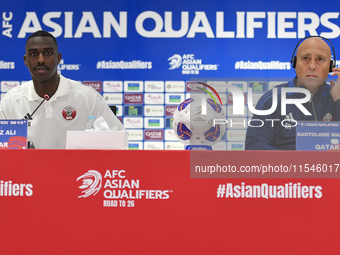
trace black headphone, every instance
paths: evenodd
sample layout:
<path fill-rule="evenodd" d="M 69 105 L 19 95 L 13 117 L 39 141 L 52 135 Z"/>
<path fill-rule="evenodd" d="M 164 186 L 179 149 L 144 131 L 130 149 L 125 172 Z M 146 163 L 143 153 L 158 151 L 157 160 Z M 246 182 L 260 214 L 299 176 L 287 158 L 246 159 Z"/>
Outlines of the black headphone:
<path fill-rule="evenodd" d="M 301 42 L 308 38 L 314 37 L 321 38 L 324 40 L 328 41 L 332 48 L 333 54 L 333 59 L 335 60 L 330 60 L 330 67 L 329 72 L 333 72 L 332 69 L 336 67 L 336 57 L 334 47 L 330 40 L 324 37 L 320 36 L 309 36 L 302 38 L 297 44 L 294 50 L 292 55 L 290 63 L 291 62 L 294 69 L 296 66 L 297 59 L 294 55 L 297 49 Z"/>

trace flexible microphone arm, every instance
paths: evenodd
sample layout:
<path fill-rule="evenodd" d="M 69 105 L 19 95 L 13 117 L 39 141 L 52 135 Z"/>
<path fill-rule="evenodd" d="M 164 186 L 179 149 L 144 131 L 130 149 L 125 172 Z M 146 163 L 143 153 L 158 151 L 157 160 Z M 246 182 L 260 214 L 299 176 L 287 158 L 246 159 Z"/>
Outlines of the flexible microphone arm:
<path fill-rule="evenodd" d="M 43 100 L 33 112 L 32 114 L 27 113 L 24 117 L 24 119 L 31 120 L 32 120 L 32 117 L 33 115 L 39 108 L 43 103 L 46 99 L 47 101 L 51 98 L 51 94 L 50 93 L 46 93 L 44 96 L 44 99 Z"/>

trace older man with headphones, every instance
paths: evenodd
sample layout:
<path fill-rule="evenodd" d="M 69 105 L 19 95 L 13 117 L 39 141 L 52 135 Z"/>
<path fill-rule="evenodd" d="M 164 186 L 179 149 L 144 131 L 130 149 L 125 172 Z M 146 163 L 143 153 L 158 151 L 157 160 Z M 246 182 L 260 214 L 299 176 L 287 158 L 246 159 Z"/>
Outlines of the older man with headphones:
<path fill-rule="evenodd" d="M 253 120 L 258 119 L 263 120 L 264 125 L 261 127 L 248 127 L 245 148 L 247 150 L 295 150 L 296 133 L 295 128 L 296 121 L 340 121 L 340 68 L 336 68 L 336 60 L 334 48 L 328 39 L 318 36 L 308 36 L 299 41 L 293 53 L 291 61 L 296 73 L 296 78 L 288 83 L 277 86 L 279 95 L 282 88 L 289 87 L 300 87 L 305 88 L 311 92 L 311 100 L 303 105 L 313 115 L 305 115 L 295 104 L 288 104 L 286 107 L 286 116 L 281 116 L 281 104 L 279 96 L 278 106 L 275 112 L 266 116 L 253 115 Z M 259 110 L 268 110 L 272 105 L 272 92 L 268 90 L 260 99 L 256 107 Z M 289 93 L 286 98 L 296 99 L 305 97 L 302 93 Z M 325 83 L 330 71 L 332 76 L 338 76 L 337 81 L 331 81 L 331 85 Z M 331 50 L 328 44 L 329 42 L 332 47 L 334 62 L 331 58 Z M 269 119 L 274 119 L 280 121 L 264 121 Z"/>

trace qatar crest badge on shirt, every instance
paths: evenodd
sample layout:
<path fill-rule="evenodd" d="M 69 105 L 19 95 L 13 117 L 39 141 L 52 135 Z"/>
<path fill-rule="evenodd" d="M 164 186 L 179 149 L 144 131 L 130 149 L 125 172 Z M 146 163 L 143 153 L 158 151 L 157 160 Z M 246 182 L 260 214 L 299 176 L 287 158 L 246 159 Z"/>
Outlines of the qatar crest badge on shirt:
<path fill-rule="evenodd" d="M 64 119 L 69 120 L 73 120 L 76 116 L 76 109 L 74 107 L 70 106 L 66 106 L 63 110 L 62 113 L 62 117 L 63 115 Z"/>

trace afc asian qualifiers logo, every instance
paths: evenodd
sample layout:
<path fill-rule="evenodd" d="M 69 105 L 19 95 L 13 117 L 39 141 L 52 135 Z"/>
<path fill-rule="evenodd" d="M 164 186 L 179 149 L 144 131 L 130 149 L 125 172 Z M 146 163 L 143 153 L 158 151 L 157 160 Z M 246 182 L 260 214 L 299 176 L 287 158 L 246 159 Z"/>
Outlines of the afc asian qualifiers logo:
<path fill-rule="evenodd" d="M 181 67 L 182 71 L 182 74 L 199 74 L 201 70 L 202 71 L 217 71 L 219 65 L 217 64 L 203 64 L 203 63 L 202 59 L 197 59 L 194 54 L 183 54 L 182 56 L 178 54 L 174 54 L 174 55 L 168 58 L 169 64 L 169 70 L 173 70 L 178 69 Z"/>
<path fill-rule="evenodd" d="M 170 64 L 170 66 L 169 70 L 173 70 L 179 68 L 181 66 L 182 62 L 182 57 L 180 55 L 176 54 L 175 53 L 172 57 L 168 58 L 168 61 L 170 61 L 169 66 Z"/>
<path fill-rule="evenodd" d="M 97 171 L 93 170 L 89 170 L 88 172 L 81 176 L 77 178 L 77 181 L 82 180 L 82 185 L 78 187 L 83 191 L 80 192 L 84 194 L 81 195 L 77 197 L 79 198 L 85 198 L 92 195 L 94 196 L 98 193 L 102 186 L 102 175 Z"/>

